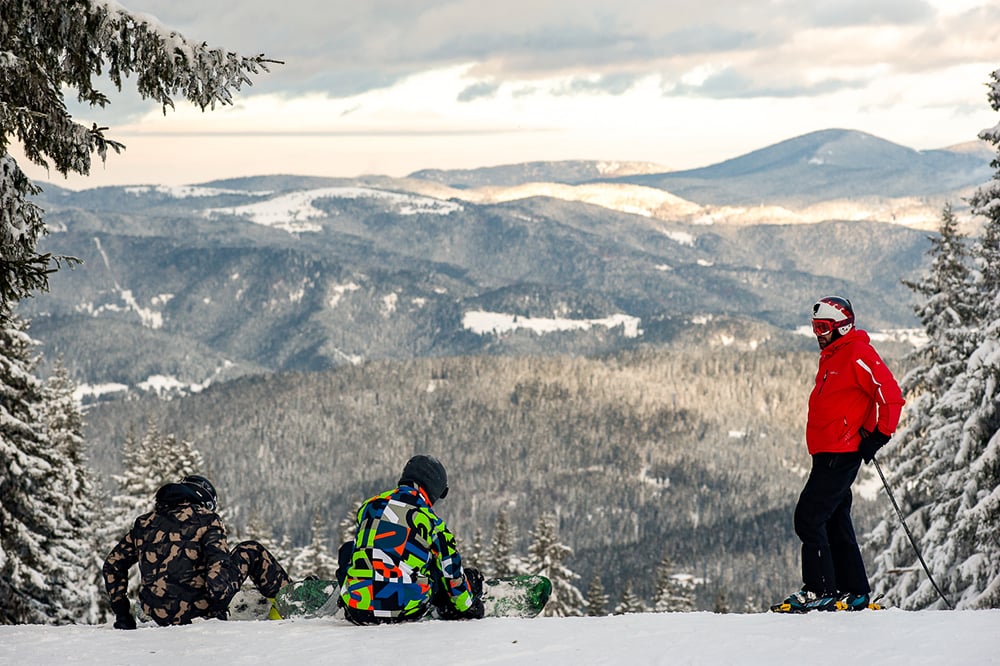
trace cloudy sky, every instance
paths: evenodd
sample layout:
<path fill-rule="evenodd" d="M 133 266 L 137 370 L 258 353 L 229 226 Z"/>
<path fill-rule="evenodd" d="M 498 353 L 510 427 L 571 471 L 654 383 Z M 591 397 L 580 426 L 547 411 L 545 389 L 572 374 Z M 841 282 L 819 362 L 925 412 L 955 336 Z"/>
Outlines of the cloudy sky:
<path fill-rule="evenodd" d="M 966 142 L 999 120 L 984 97 L 989 73 L 1000 66 L 1000 0 L 510 0 L 486 2 L 482 0 L 120 0 L 130 10 L 145 13 L 190 38 L 250 55 L 260 53 L 283 62 L 238 95 L 234 106 L 204 113 L 184 103 L 166 114 L 138 98 L 130 82 L 105 110 L 74 109 L 75 117 L 112 128 L 108 135 L 127 144 L 127 152 L 95 167 L 90 177 L 67 179 L 22 165 L 33 177 L 74 188 L 127 183 L 186 184 L 233 176 L 277 173 L 346 176 L 374 173 L 402 176 L 421 168 L 467 168 L 536 160 L 587 159 L 652 162 L 674 169 L 704 166 L 811 131 L 835 127 L 857 129 L 920 150 Z"/>

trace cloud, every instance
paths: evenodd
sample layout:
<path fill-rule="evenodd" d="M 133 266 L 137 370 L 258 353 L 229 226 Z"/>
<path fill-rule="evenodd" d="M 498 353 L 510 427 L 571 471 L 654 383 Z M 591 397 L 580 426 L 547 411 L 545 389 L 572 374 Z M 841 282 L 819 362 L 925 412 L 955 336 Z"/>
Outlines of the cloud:
<path fill-rule="evenodd" d="M 485 3 L 480 0 L 436 0 L 417 2 L 390 0 L 298 0 L 286 4 L 266 0 L 130 0 L 128 7 L 149 13 L 193 39 L 201 39 L 246 53 L 263 53 L 287 63 L 260 77 L 246 95 L 323 93 L 332 97 L 349 97 L 392 86 L 420 72 L 470 63 L 473 80 L 457 98 L 462 102 L 494 94 L 503 83 L 528 84 L 547 79 L 563 79 L 559 94 L 599 91 L 619 95 L 636 80 L 655 75 L 676 83 L 673 93 L 746 96 L 807 94 L 858 84 L 851 76 L 809 73 L 827 63 L 850 57 L 887 64 L 891 69 L 936 68 L 936 64 L 974 55 L 964 36 L 974 32 L 980 60 L 996 59 L 999 18 L 995 4 L 986 0 L 734 0 L 695 4 L 682 0 L 619 0 L 613 4 L 603 0 L 508 0 L 503 3 Z M 722 71 L 703 87 L 686 85 L 680 78 L 708 62 Z M 769 83 L 748 72 L 779 63 L 786 84 Z M 888 40 L 880 45 L 877 38 L 856 42 L 856 35 L 878 33 Z M 824 48 L 809 50 L 802 37 L 808 35 Z M 945 9 L 957 3 L 963 11 Z"/>
<path fill-rule="evenodd" d="M 846 27 L 866 25 L 912 25 L 934 17 L 934 10 L 927 2 L 908 0 L 822 0 L 809 3 L 812 25 L 827 27 Z"/>
<path fill-rule="evenodd" d="M 696 84 L 681 82 L 669 88 L 665 94 L 677 96 L 695 96 L 719 99 L 748 98 L 758 98 L 763 97 L 776 98 L 815 97 L 850 89 L 860 89 L 864 87 L 864 82 L 832 78 L 809 82 L 798 80 L 756 80 L 751 73 L 741 72 L 732 68 L 727 68 L 711 74 Z"/>
<path fill-rule="evenodd" d="M 461 102 L 466 102 L 481 98 L 493 96 L 499 89 L 499 85 L 493 82 L 481 82 L 467 87 L 458 94 L 457 100 Z"/>

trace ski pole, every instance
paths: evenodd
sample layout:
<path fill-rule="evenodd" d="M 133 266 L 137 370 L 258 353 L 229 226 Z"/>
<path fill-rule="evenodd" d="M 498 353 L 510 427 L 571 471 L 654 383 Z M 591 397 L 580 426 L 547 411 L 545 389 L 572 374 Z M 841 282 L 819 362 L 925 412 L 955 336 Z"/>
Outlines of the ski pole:
<path fill-rule="evenodd" d="M 892 492 L 885 476 L 877 459 L 873 455 L 872 460 L 904 530 L 930 582 L 941 598 L 947 605 L 953 611 L 954 607 L 935 582 L 908 526 Z"/>

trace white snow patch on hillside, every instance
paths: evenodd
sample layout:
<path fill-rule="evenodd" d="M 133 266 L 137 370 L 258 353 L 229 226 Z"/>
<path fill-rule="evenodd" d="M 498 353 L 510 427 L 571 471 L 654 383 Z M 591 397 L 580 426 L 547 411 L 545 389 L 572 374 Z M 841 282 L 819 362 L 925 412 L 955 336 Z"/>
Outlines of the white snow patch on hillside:
<path fill-rule="evenodd" d="M 587 203 L 622 212 L 659 220 L 699 225 L 729 224 L 746 225 L 769 224 L 813 224 L 829 220 L 882 221 L 924 230 L 936 230 L 940 220 L 940 211 L 946 200 L 942 198 L 903 197 L 899 198 L 871 197 L 860 200 L 837 199 L 799 207 L 762 204 L 755 206 L 726 206 L 700 205 L 657 188 L 617 183 L 574 185 L 539 182 L 506 187 L 487 187 L 447 191 L 447 197 L 477 203 L 496 203 L 535 197 L 544 197 Z M 408 187 L 418 193 L 446 195 L 423 181 L 414 181 Z M 956 214 L 963 229 L 973 226 L 970 212 L 961 208 Z"/>
<path fill-rule="evenodd" d="M 490 334 L 502 334 L 521 329 L 531 330 L 538 335 L 560 331 L 587 330 L 595 326 L 602 326 L 610 329 L 619 326 L 624 326 L 623 336 L 630 338 L 638 337 L 642 332 L 639 327 L 641 323 L 640 318 L 623 314 L 616 314 L 600 319 L 580 319 L 558 318 L 524 317 L 512 314 L 482 311 L 468 311 L 463 316 L 463 327 L 479 335 Z"/>
<path fill-rule="evenodd" d="M 75 401 L 82 404 L 91 400 L 98 400 L 107 395 L 127 392 L 129 387 L 127 385 L 118 383 L 105 383 L 103 384 L 78 384 L 73 393 L 73 397 Z"/>
<path fill-rule="evenodd" d="M 164 323 L 162 313 L 154 309 L 146 308 L 140 305 L 134 296 L 131 290 L 118 289 L 118 294 L 124 304 L 106 303 L 99 305 L 89 302 L 78 303 L 74 307 L 75 312 L 87 314 L 93 317 L 98 317 L 106 312 L 134 312 L 139 318 L 142 325 L 151 329 L 160 329 Z M 154 305 L 167 302 L 160 295 L 151 299 Z"/>
<path fill-rule="evenodd" d="M 234 365 L 232 361 L 224 360 L 203 382 L 184 382 L 173 376 L 158 374 L 153 375 L 135 385 L 137 389 L 145 393 L 151 393 L 163 398 L 198 393 L 209 387 L 218 377 L 220 373 Z M 118 383 L 107 383 L 95 385 L 82 384 L 78 385 L 74 392 L 74 398 L 80 403 L 97 401 L 105 396 L 120 393 L 127 393 L 130 389 L 129 385 Z"/>
<path fill-rule="evenodd" d="M 656 188 L 624 184 L 598 184 L 574 185 L 541 182 L 501 188 L 492 187 L 467 190 L 457 196 L 479 203 L 493 203 L 511 201 L 535 197 L 545 197 L 591 204 L 626 213 L 661 219 L 677 219 L 696 214 L 702 210 L 701 206 Z"/>
<path fill-rule="evenodd" d="M 137 195 L 158 194 L 178 199 L 189 198 L 201 198 L 225 195 L 260 196 L 267 196 L 270 192 L 254 192 L 243 190 L 205 187 L 201 186 L 172 186 L 159 185 L 155 186 L 131 186 L 123 188 L 126 193 Z"/>
<path fill-rule="evenodd" d="M 355 283 L 351 282 L 343 285 L 335 285 L 331 287 L 332 294 L 329 297 L 327 303 L 330 308 L 336 307 L 340 302 L 346 293 L 359 290 L 360 286 Z"/>
<path fill-rule="evenodd" d="M 681 245 L 690 246 L 694 246 L 696 237 L 691 233 L 673 230 L 663 230 L 662 233 L 675 242 Z"/>
<path fill-rule="evenodd" d="M 458 203 L 413 194 L 388 191 L 362 187 L 331 187 L 291 192 L 266 200 L 238 206 L 206 209 L 203 216 L 229 215 L 245 217 L 254 223 L 284 230 L 290 233 L 317 232 L 322 230 L 322 225 L 309 221 L 329 215 L 314 205 L 317 200 L 336 198 L 379 200 L 394 207 L 396 212 L 401 215 L 428 214 L 446 215 L 463 209 Z"/>
<path fill-rule="evenodd" d="M 623 176 L 641 174 L 662 173 L 672 170 L 662 165 L 652 163 L 638 162 L 606 161 L 600 161 L 595 164 L 595 167 L 599 173 L 605 176 Z"/>
<path fill-rule="evenodd" d="M 734 347 L 744 351 L 754 351 L 768 339 L 762 339 L 750 338 L 720 331 L 711 336 L 708 340 L 709 347 Z"/>
<path fill-rule="evenodd" d="M 146 380 L 139 383 L 138 387 L 145 392 L 154 393 L 161 395 L 182 391 L 189 386 L 174 377 L 162 375 L 152 375 Z"/>
<path fill-rule="evenodd" d="M 928 338 L 924 329 L 919 328 L 913 329 L 894 329 L 869 333 L 872 340 L 877 342 L 886 341 L 891 341 L 908 343 L 916 347 L 921 347 L 927 344 Z"/>
<path fill-rule="evenodd" d="M 386 294 L 382 299 L 382 311 L 383 315 L 388 315 L 396 311 L 398 302 L 398 295 L 395 293 Z"/>
<path fill-rule="evenodd" d="M 209 375 L 203 382 L 184 382 L 172 376 L 162 375 L 152 375 L 142 382 L 138 383 L 137 387 L 145 393 L 154 393 L 160 397 L 167 397 L 199 393 L 209 387 L 217 378 L 222 371 L 234 365 L 231 361 L 226 360 Z"/>

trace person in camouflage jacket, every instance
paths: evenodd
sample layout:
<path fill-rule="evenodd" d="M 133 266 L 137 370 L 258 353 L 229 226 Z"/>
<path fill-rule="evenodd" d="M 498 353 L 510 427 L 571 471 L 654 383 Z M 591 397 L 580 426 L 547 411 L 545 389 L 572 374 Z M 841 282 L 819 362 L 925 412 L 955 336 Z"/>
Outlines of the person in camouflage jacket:
<path fill-rule="evenodd" d="M 229 551 L 224 526 L 216 512 L 217 496 L 213 485 L 202 476 L 188 476 L 180 483 L 166 484 L 156 492 L 154 510 L 138 517 L 131 528 L 107 556 L 103 568 L 104 582 L 115 617 L 114 628 L 133 629 L 137 627 L 127 594 L 129 568 L 138 563 L 141 579 L 138 596 L 144 612 L 161 626 L 187 624 L 195 618 L 226 618 L 229 602 L 249 576 L 264 597 L 273 598 L 280 588 L 291 581 L 289 576 L 269 551 L 257 541 L 244 541 Z"/>
<path fill-rule="evenodd" d="M 396 488 L 367 499 L 359 508 L 356 538 L 343 544 L 339 552 L 340 605 L 344 608 L 347 619 L 357 624 L 378 624 L 418 620 L 434 608 L 441 619 L 478 619 L 483 617 L 482 586 L 483 577 L 477 569 L 463 567 L 453 534 L 433 509 L 433 505 L 448 494 L 447 476 L 443 465 L 433 456 L 419 455 L 408 460 Z"/>

